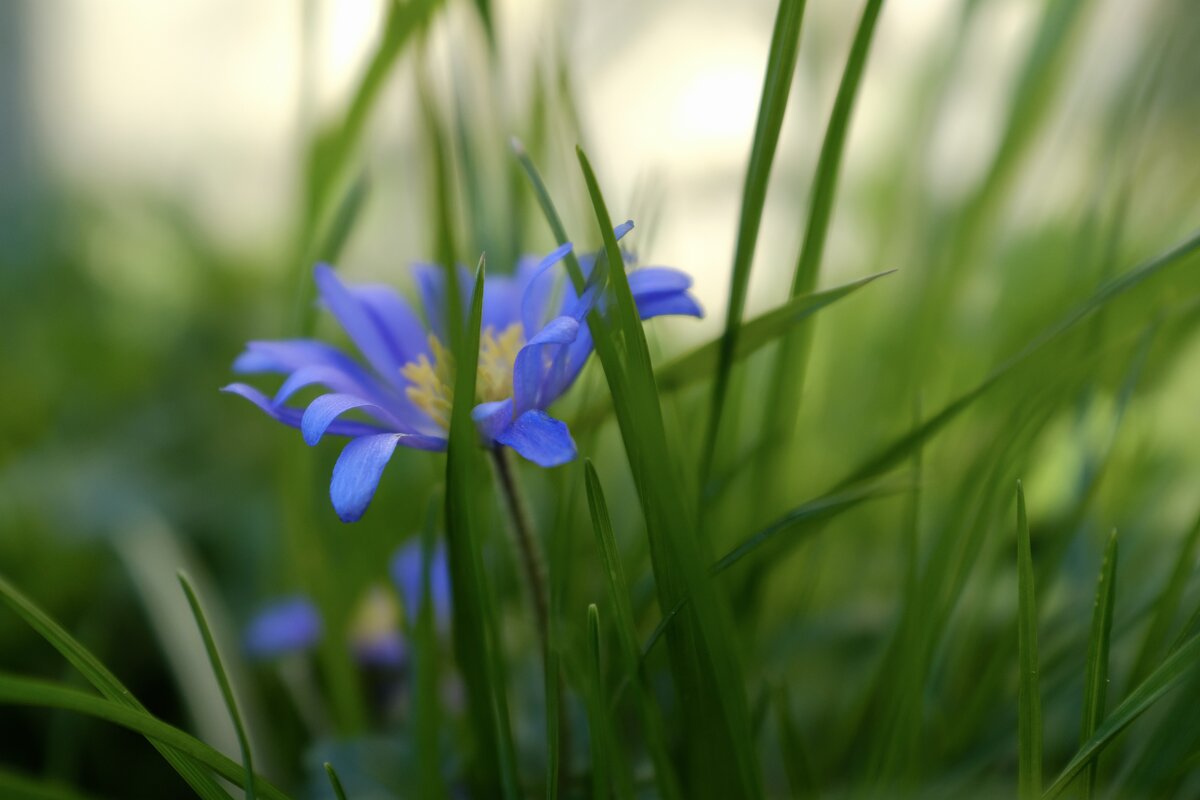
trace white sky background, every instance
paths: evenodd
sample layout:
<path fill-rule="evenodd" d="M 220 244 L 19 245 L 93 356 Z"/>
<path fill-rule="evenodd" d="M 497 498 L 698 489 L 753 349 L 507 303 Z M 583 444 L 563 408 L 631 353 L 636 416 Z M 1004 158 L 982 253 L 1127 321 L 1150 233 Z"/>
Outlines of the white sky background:
<path fill-rule="evenodd" d="M 35 112 L 43 152 L 55 176 L 79 185 L 141 191 L 182 200 L 216 241 L 266 252 L 282 247 L 293 212 L 303 108 L 301 69 L 302 2 L 290 0 L 61 0 L 30 4 Z M 558 29 L 568 31 L 585 123 L 607 122 L 591 132 L 592 154 L 617 217 L 639 183 L 652 182 L 663 204 L 648 259 L 694 273 L 710 326 L 720 324 L 734 242 L 737 213 L 775 9 L 772 0 L 587 1 L 513 0 L 496 4 L 504 46 L 517 87 L 528 72 L 530 56 Z M 887 266 L 864 263 L 871 251 L 857 234 L 855 194 L 881 162 L 896 155 L 894 135 L 924 58 L 953 28 L 957 0 L 893 0 L 885 5 L 854 117 L 824 273 L 827 284 Z M 757 257 L 750 307 L 765 307 L 779 288 L 768 278 L 789 273 L 798 247 L 809 178 L 862 3 L 809 1 L 804 24 L 800 72 L 793 86 Z M 1008 89 L 1042 5 L 1036 0 L 992 0 L 975 29 L 970 55 L 956 81 L 949 110 L 935 127 L 928 181 L 947 193 L 968 187 L 991 152 Z M 318 1 L 313 105 L 322 119 L 342 108 L 379 31 L 382 0 Z M 385 261 L 422 259 L 427 238 L 396 224 L 360 230 L 349 256 L 369 263 L 345 265 L 348 272 L 379 272 Z M 401 69 L 373 121 L 370 150 L 403 151 L 415 133 L 410 77 Z M 1126 13 L 1113 17 L 1122 0 L 1107 0 L 1098 27 L 1120 25 L 1103 38 L 1091 59 L 1113 76 L 1137 48 Z M 405 219 L 426 197 L 424 187 L 383 170 L 386 160 L 372 160 L 375 201 L 393 203 L 383 212 Z M 441 48 L 461 46 L 465 2 L 459 2 L 451 22 L 440 27 Z M 1087 152 L 1078 152 L 1079 163 L 1055 164 L 1067 177 L 1086 169 Z M 614 123 L 605 109 L 623 111 Z M 1125 49 L 1111 47 L 1114 31 Z"/>

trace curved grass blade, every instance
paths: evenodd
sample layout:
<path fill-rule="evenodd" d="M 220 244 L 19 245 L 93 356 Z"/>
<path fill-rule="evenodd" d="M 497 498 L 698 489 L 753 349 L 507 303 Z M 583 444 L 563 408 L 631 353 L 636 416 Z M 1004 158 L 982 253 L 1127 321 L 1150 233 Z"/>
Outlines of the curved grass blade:
<path fill-rule="evenodd" d="M 338 800 L 347 800 L 346 794 L 336 770 L 330 762 L 324 762 L 323 766 L 335 795 Z"/>
<path fill-rule="evenodd" d="M 1103 717 L 1107 692 L 1109 651 L 1115 596 L 1115 574 L 1118 552 L 1116 531 L 1114 529 L 1106 547 L 1098 584 L 1088 651 L 1081 732 L 1081 747 L 1094 734 Z M 1093 759 L 1083 777 L 1083 796 L 1088 799 L 1094 796 L 1098 762 Z"/>
<path fill-rule="evenodd" d="M 96 717 L 138 733 L 152 740 L 170 752 L 178 753 L 196 766 L 206 768 L 234 783 L 243 783 L 245 779 L 244 769 L 241 765 L 183 731 L 160 720 L 144 710 L 51 682 L 0 673 L 0 704 L 18 705 L 62 709 Z M 254 780 L 264 800 L 289 800 L 287 795 L 259 775 Z"/>
<path fill-rule="evenodd" d="M 1170 578 L 1154 605 L 1154 614 L 1146 632 L 1131 673 L 1131 681 L 1136 682 L 1149 673 L 1151 662 L 1162 650 L 1166 643 L 1188 582 L 1193 574 L 1197 551 L 1200 546 L 1200 516 L 1198 516 L 1192 527 L 1184 538 Z"/>
<path fill-rule="evenodd" d="M 817 525 L 867 500 L 899 493 L 906 491 L 905 486 L 885 487 L 875 486 L 824 496 L 805 503 L 788 512 L 765 528 L 749 537 L 710 566 L 710 573 L 715 576 L 728 569 L 775 537 L 789 532 L 808 535 L 816 531 Z M 650 652 L 687 604 L 689 598 L 685 597 L 670 607 L 642 646 L 640 659 L 643 663 Z M 793 539 L 794 545 L 803 539 Z"/>
<path fill-rule="evenodd" d="M 656 783 L 660 796 L 666 800 L 676 800 L 681 797 L 678 781 L 668 753 L 660 711 L 640 664 L 635 624 L 628 585 L 621 562 L 601 484 L 592 462 L 588 458 L 584 466 L 588 503 L 593 526 L 600 548 L 608 580 L 609 595 L 613 608 L 623 671 L 633 683 L 636 693 L 635 701 L 641 714 L 648 752 L 654 765 Z"/>
<path fill-rule="evenodd" d="M 1061 794 L 1075 777 L 1095 759 L 1103 749 L 1139 716 L 1167 693 L 1192 676 L 1200 665 L 1200 634 L 1191 637 L 1175 650 L 1140 684 L 1107 716 L 1087 742 L 1079 750 L 1043 795 L 1043 800 L 1051 800 Z"/>
<path fill-rule="evenodd" d="M 514 136 L 510 143 L 513 152 L 529 181 L 557 244 L 564 245 L 569 241 L 565 228 L 540 174 L 521 141 Z M 568 274 L 577 293 L 582 293 L 586 281 L 574 250 L 568 252 L 564 259 Z"/>
<path fill-rule="evenodd" d="M 813 182 L 807 222 L 790 289 L 792 297 L 812 292 L 816 286 L 831 220 L 842 159 L 850 121 L 883 0 L 867 0 L 860 19 L 825 132 Z M 788 335 L 783 341 L 774 363 L 764 421 L 764 434 L 776 441 L 784 441 L 790 434 L 806 372 L 811 326 L 806 326 Z"/>
<path fill-rule="evenodd" d="M 735 362 L 742 360 L 784 335 L 798 323 L 872 282 L 897 270 L 889 270 L 868 276 L 834 288 L 791 298 L 781 305 L 743 323 L 738 333 L 734 358 Z M 712 374 L 719 361 L 722 337 L 718 336 L 654 369 L 655 381 L 660 395 L 681 390 L 705 379 Z M 587 430 L 604 421 L 612 410 L 611 404 L 599 399 L 579 412 L 572 424 L 572 430 Z"/>
<path fill-rule="evenodd" d="M 771 168 L 778 142 L 796 65 L 805 4 L 804 0 L 781 0 L 777 12 L 769 53 L 756 125 L 743 191 L 724 332 L 721 341 L 701 465 L 701 485 L 706 484 L 717 440 L 747 294 L 754 253 L 761 223 Z"/>
<path fill-rule="evenodd" d="M 250 745 L 232 687 L 224 667 L 212 632 L 191 582 L 185 572 L 179 571 L 177 576 L 201 634 L 211 667 L 216 678 L 235 730 L 243 759 L 246 796 L 247 800 L 255 800 L 256 796 L 252 755 Z"/>
<path fill-rule="evenodd" d="M 889 270 L 865 277 L 832 289 L 795 296 L 781 305 L 742 324 L 738 332 L 733 359 L 737 361 L 747 357 L 781 336 L 786 335 L 795 325 L 824 308 L 882 277 L 892 274 L 896 270 Z M 698 381 L 712 372 L 719 362 L 722 339 L 717 337 L 655 370 L 655 378 L 661 392 L 674 391 Z"/>
<path fill-rule="evenodd" d="M 587 608 L 587 662 L 591 699 L 589 706 L 589 733 L 591 756 L 592 796 L 596 798 L 606 798 L 612 795 L 609 773 L 612 756 L 608 748 L 609 740 L 604 717 L 607 710 L 603 697 L 603 680 L 601 664 L 599 621 L 597 606 L 593 603 Z"/>
<path fill-rule="evenodd" d="M 1042 779 L 1042 723 L 1037 648 L 1037 612 L 1029 529 L 1023 487 L 1018 480 L 1017 487 L 1017 539 L 1019 680 L 1018 723 L 1018 743 L 1019 797 L 1023 800 L 1033 800 L 1040 795 Z"/>
<path fill-rule="evenodd" d="M 17 614 L 51 645 L 86 679 L 106 698 L 136 711 L 145 713 L 145 708 L 121 682 L 88 650 L 48 615 L 4 578 L 0 576 L 0 595 Z M 185 753 L 177 752 L 159 742 L 151 742 L 155 747 L 188 784 L 201 797 L 219 800 L 232 800 L 229 795 L 207 772 L 192 761 Z"/>
<path fill-rule="evenodd" d="M 830 494 L 805 503 L 786 513 L 762 529 L 748 537 L 718 560 L 711 569 L 714 574 L 724 571 L 777 536 L 791 532 L 802 526 L 804 533 L 815 530 L 805 524 L 824 520 L 850 509 L 864 501 L 909 491 L 909 486 L 869 486 Z"/>
<path fill-rule="evenodd" d="M 472 760 L 479 793 L 492 797 L 499 792 L 508 798 L 518 797 L 516 766 L 495 620 L 480 552 L 476 519 L 479 486 L 478 435 L 470 415 L 474 400 L 484 285 L 484 262 L 481 257 L 476 273 L 469 318 L 457 338 L 457 366 L 447 454 L 445 510 L 448 564 L 451 577 L 456 657 L 466 685 L 473 738 Z M 448 297 L 457 298 L 452 290 Z"/>
<path fill-rule="evenodd" d="M 693 792 L 715 797 L 759 797 L 762 792 L 746 704 L 744 679 L 734 646 L 736 640 L 728 607 L 708 576 L 708 543 L 698 530 L 688 492 L 681 491 L 681 465 L 672 460 L 646 339 L 630 288 L 608 210 L 587 157 L 579 147 L 577 153 L 603 240 L 610 290 L 615 301 L 610 308 L 613 330 L 594 337 L 614 399 L 623 440 L 645 517 L 661 607 L 672 607 L 680 597 L 691 597 L 691 607 L 681 615 L 686 624 L 678 626 L 670 639 L 672 669 L 689 733 L 689 784 Z M 617 334 L 622 339 L 620 356 L 615 354 Z"/>
<path fill-rule="evenodd" d="M 978 384 L 949 403 L 918 427 L 883 447 L 839 483 L 838 487 L 843 488 L 878 475 L 907 458 L 915 448 L 937 433 L 995 384 L 1048 345 L 1068 332 L 1098 309 L 1162 271 L 1193 256 L 1200 247 L 1200 230 L 1174 247 L 1143 263 L 1126 273 L 1106 282 L 1091 296 L 1029 341 L 1019 351 L 996 367 Z"/>

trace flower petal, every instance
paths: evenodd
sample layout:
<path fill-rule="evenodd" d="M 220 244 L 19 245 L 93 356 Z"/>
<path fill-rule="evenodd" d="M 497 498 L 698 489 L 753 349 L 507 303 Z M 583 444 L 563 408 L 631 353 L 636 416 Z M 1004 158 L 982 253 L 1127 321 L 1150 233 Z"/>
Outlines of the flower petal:
<path fill-rule="evenodd" d="M 680 270 L 667 267 L 644 267 L 628 272 L 628 281 L 631 292 L 634 296 L 665 292 L 678 292 L 687 290 L 694 284 L 690 275 Z"/>
<path fill-rule="evenodd" d="M 445 343 L 448 339 L 445 321 L 446 305 L 446 271 L 444 267 L 432 264 L 418 264 L 413 266 L 413 272 L 429 329 Z M 468 306 L 472 282 L 470 274 L 465 267 L 459 266 L 459 286 L 462 297 L 461 301 L 464 309 Z"/>
<path fill-rule="evenodd" d="M 234 361 L 233 370 L 242 374 L 265 373 L 290 373 L 303 367 L 321 364 L 347 370 L 362 369 L 350 357 L 331 345 L 316 340 L 294 339 L 290 340 L 265 340 L 248 342 L 245 351 Z"/>
<path fill-rule="evenodd" d="M 223 387 L 221 391 L 237 395 L 249 400 L 274 419 L 295 428 L 301 427 L 303 413 L 300 409 L 274 405 L 268 397 L 255 388 L 246 384 L 235 383 Z M 328 425 L 325 432 L 337 435 L 350 437 L 369 435 L 385 432 L 382 428 L 364 422 L 337 420 Z"/>
<path fill-rule="evenodd" d="M 550 322 L 521 348 L 514 361 L 513 380 L 514 415 L 519 416 L 529 409 L 542 407 L 542 388 L 547 371 L 554 357 L 561 348 L 575 340 L 580 330 L 580 320 L 570 316 L 559 316 Z"/>
<path fill-rule="evenodd" d="M 311 402 L 303 414 L 300 427 L 305 442 L 311 446 L 315 446 L 333 422 L 340 416 L 348 411 L 358 409 L 370 414 L 384 424 L 395 429 L 397 421 L 384 409 L 371 400 L 351 394 L 335 393 L 319 396 Z"/>
<path fill-rule="evenodd" d="M 593 340 L 588 326 L 582 326 L 576 339 L 557 354 L 544 380 L 542 397 L 546 408 L 568 390 L 585 365 L 593 350 Z"/>
<path fill-rule="evenodd" d="M 395 385 L 399 385 L 401 364 L 371 312 L 340 280 L 332 268 L 319 263 L 314 269 L 314 279 L 322 299 L 359 350 L 380 375 Z"/>
<path fill-rule="evenodd" d="M 542 325 L 546 314 L 546 306 L 550 297 L 553 282 L 546 273 L 551 267 L 561 262 L 574 247 L 568 242 L 555 249 L 534 265 L 528 260 L 519 265 L 517 282 L 521 291 L 520 312 L 526 338 L 532 338 Z"/>
<path fill-rule="evenodd" d="M 314 385 L 321 385 L 334 392 L 348 393 L 371 396 L 379 400 L 383 396 L 382 387 L 363 370 L 358 369 L 356 374 L 347 372 L 339 368 L 323 364 L 315 364 L 299 368 L 286 379 L 272 400 L 275 405 L 280 405 L 301 389 Z"/>
<path fill-rule="evenodd" d="M 472 417 L 482 438 L 486 443 L 491 444 L 504 428 L 508 426 L 512 419 L 513 400 L 509 399 L 478 404 L 472 411 Z"/>
<path fill-rule="evenodd" d="M 351 294 L 364 306 L 391 349 L 396 359 L 401 365 L 416 360 L 420 355 L 428 352 L 427 333 L 418 316 L 405 299 L 390 286 L 379 284 L 369 284 L 349 287 Z"/>
<path fill-rule="evenodd" d="M 698 317 L 703 317 L 703 311 L 693 296 L 688 291 L 671 293 L 653 294 L 635 298 L 639 315 L 642 320 L 647 320 L 657 316 L 668 315 L 680 315 Z"/>
<path fill-rule="evenodd" d="M 342 451 L 334 467 L 330 488 L 331 501 L 338 516 L 343 522 L 354 522 L 360 518 L 370 503 L 376 490 L 385 466 L 390 459 L 396 446 L 409 436 L 390 433 L 356 438 L 350 441 Z"/>
<path fill-rule="evenodd" d="M 535 409 L 522 414 L 496 438 L 498 442 L 512 448 L 525 458 L 542 467 L 553 467 L 569 462 L 576 457 L 576 446 L 565 423 L 552 417 L 540 410 Z"/>
<path fill-rule="evenodd" d="M 315 606 L 306 598 L 298 596 L 277 602 L 261 610 L 251 621 L 246 630 L 244 644 L 247 652 L 252 658 L 265 659 L 310 649 L 319 641 L 322 629 L 321 617 Z"/>

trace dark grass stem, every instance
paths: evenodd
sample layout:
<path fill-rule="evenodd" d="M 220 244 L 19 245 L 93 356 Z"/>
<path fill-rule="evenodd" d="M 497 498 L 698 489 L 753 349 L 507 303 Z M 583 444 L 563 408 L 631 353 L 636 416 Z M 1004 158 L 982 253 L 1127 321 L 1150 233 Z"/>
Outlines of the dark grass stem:
<path fill-rule="evenodd" d="M 505 449 L 497 446 L 490 450 L 495 470 L 512 524 L 514 538 L 529 594 L 542 651 L 544 666 L 549 664 L 550 650 L 549 625 L 549 600 L 544 557 L 535 534 L 532 518 L 517 480 L 510 455 Z M 556 702 L 558 722 L 557 730 L 558 752 L 564 759 L 569 751 L 569 726 L 565 717 L 564 688 L 561 675 L 553 681 L 556 698 L 549 698 L 550 682 L 546 682 L 547 702 Z M 558 769 L 557 781 L 561 784 L 567 779 L 567 769 Z"/>

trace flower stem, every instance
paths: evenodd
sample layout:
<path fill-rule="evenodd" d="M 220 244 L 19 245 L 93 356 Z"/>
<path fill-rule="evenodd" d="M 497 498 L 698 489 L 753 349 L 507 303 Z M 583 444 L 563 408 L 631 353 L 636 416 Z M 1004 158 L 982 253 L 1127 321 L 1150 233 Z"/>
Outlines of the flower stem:
<path fill-rule="evenodd" d="M 544 563 L 540 548 L 534 534 L 530 515 L 516 481 L 508 453 L 498 446 L 491 450 L 494 465 L 512 521 L 517 548 L 532 602 L 538 634 L 544 650 L 548 645 L 548 599 Z"/>
<path fill-rule="evenodd" d="M 549 603 L 543 556 L 535 536 L 531 518 L 519 488 L 510 458 L 506 450 L 496 445 L 491 451 L 493 462 L 513 524 L 514 536 L 534 611 L 535 620 L 542 648 L 544 666 L 550 663 Z M 562 796 L 568 779 L 570 737 L 564 699 L 564 685 L 560 671 L 556 682 L 557 732 L 560 765 L 557 769 L 557 794 Z"/>

